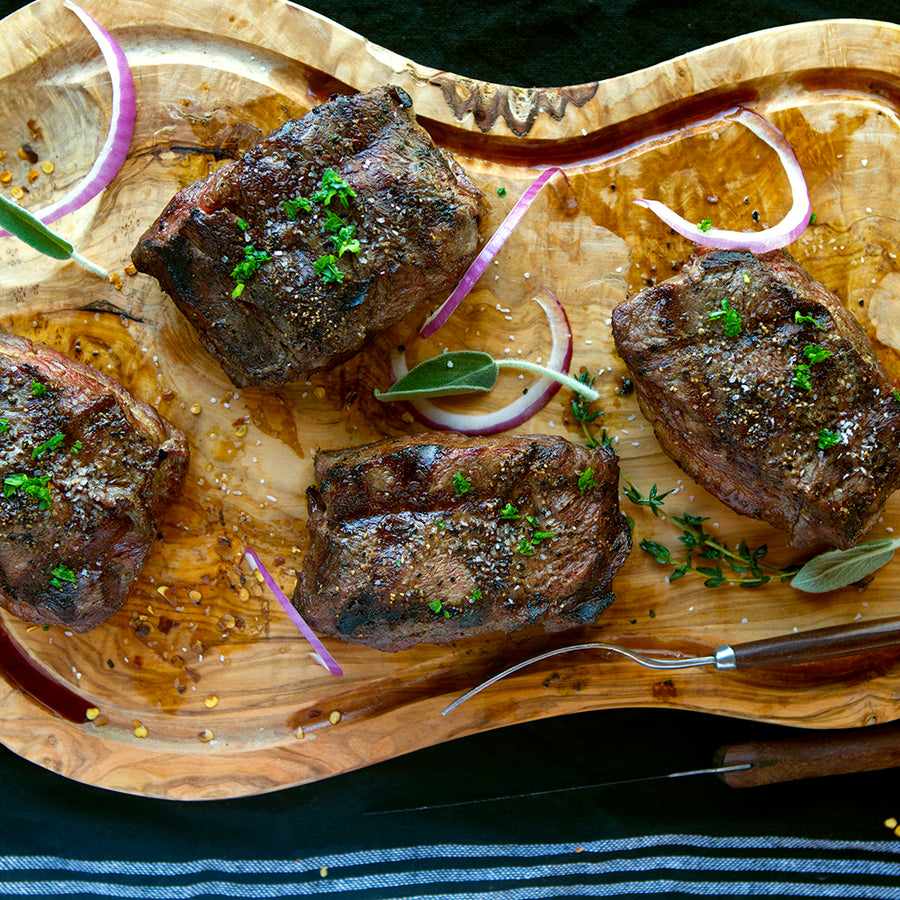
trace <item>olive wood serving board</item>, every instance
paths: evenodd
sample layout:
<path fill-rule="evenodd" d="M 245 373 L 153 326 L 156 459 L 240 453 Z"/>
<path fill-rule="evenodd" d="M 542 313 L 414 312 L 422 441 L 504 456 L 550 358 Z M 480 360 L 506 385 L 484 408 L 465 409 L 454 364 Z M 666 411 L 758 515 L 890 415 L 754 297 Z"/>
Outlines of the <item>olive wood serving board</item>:
<path fill-rule="evenodd" d="M 165 514 L 148 566 L 123 610 L 83 636 L 2 617 L 5 681 L 0 681 L 0 740 L 19 755 L 73 779 L 124 792 L 184 800 L 257 794 L 333 775 L 459 736 L 542 717 L 600 708 L 670 706 L 814 728 L 861 726 L 898 717 L 900 649 L 849 659 L 742 673 L 690 670 L 661 674 L 600 653 L 564 656 L 499 683 L 443 719 L 439 711 L 458 695 L 513 662 L 560 645 L 600 639 L 667 656 L 704 654 L 721 644 L 900 613 L 900 564 L 881 570 L 869 586 L 809 596 L 776 581 L 758 589 L 708 588 L 691 576 L 668 584 L 666 570 L 637 548 L 616 580 L 617 600 L 596 626 L 550 636 L 531 630 L 388 654 L 328 639 L 345 675 L 333 678 L 311 660 L 308 646 L 240 558 L 251 543 L 289 594 L 305 547 L 306 494 L 315 449 L 358 444 L 420 427 L 402 406 L 377 403 L 371 391 L 387 387 L 389 350 L 403 343 L 420 359 L 449 347 L 547 358 L 550 335 L 533 295 L 545 285 L 566 307 L 574 334 L 573 371 L 599 372 L 601 426 L 616 437 L 623 472 L 641 488 L 677 489 L 665 502 L 670 511 L 709 516 L 708 527 L 726 541 L 769 545 L 769 558 L 784 563 L 804 559 L 764 524 L 735 516 L 693 484 L 660 451 L 624 382 L 608 329 L 611 310 L 629 294 L 676 271 L 691 247 L 632 201 L 639 196 L 663 198 L 689 218 L 740 230 L 778 221 L 790 205 L 786 181 L 773 155 L 740 126 L 722 123 L 722 113 L 742 103 L 771 118 L 791 140 L 807 176 L 817 219 L 790 250 L 816 277 L 841 296 L 871 332 L 891 372 L 900 375 L 900 327 L 891 321 L 899 279 L 900 27 L 866 21 L 820 21 L 753 34 L 612 80 L 569 87 L 529 89 L 493 85 L 422 67 L 285 0 L 197 0 L 189 5 L 141 0 L 85 0 L 85 8 L 119 40 L 133 67 L 138 99 L 136 131 L 127 163 L 107 192 L 57 226 L 86 256 L 121 274 L 121 290 L 5 238 L 0 244 L 0 324 L 106 371 L 186 431 L 193 455 L 184 496 Z M 153 279 L 124 274 L 131 247 L 174 192 L 236 155 L 288 117 L 301 115 L 334 91 L 363 90 L 390 81 L 408 90 L 422 122 L 486 192 L 488 235 L 544 164 L 565 168 L 544 190 L 480 284 L 445 327 L 423 346 L 414 337 L 425 314 L 403 324 L 335 372 L 271 392 L 234 389 Z M 15 153 L 24 140 L 56 168 L 32 183 L 24 204 L 39 204 L 87 171 L 106 131 L 110 85 L 101 58 L 82 25 L 58 0 L 40 0 L 10 16 L 0 34 L 0 148 L 17 184 L 28 170 Z M 545 409 L 518 430 L 582 437 L 561 390 Z M 623 499 L 637 534 L 678 547 L 676 531 Z M 521 389 L 522 381 L 505 373 L 493 395 L 453 401 L 476 410 L 497 406 Z M 884 537 L 900 520 L 898 496 L 872 534 Z M 88 705 L 101 711 L 94 723 L 74 721 Z M 23 692 L 14 683 L 44 678 Z"/>

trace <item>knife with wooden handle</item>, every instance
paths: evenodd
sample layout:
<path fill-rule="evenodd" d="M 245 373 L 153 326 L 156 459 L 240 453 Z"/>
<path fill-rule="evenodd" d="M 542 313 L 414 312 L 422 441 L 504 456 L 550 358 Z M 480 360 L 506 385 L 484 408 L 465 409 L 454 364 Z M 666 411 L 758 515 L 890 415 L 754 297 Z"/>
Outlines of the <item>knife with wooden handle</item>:
<path fill-rule="evenodd" d="M 760 786 L 788 781 L 880 770 L 900 766 L 900 723 L 828 732 L 813 732 L 800 736 L 722 746 L 715 754 L 714 764 L 723 771 L 715 772 L 729 786 L 737 788 Z"/>

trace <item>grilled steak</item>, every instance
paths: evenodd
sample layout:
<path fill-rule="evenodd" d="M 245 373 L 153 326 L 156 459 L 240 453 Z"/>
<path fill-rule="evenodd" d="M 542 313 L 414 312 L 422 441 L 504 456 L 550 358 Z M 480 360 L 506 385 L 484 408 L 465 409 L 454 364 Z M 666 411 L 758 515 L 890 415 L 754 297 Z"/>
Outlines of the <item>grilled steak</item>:
<path fill-rule="evenodd" d="M 156 518 L 178 494 L 186 472 L 189 452 L 183 435 L 145 404 L 138 402 L 110 378 L 49 348 L 8 334 L 0 334 L 0 478 L 4 487 L 0 505 L 0 605 L 21 618 L 38 623 L 60 623 L 81 632 L 90 629 L 120 608 L 147 558 L 157 532 Z"/>
<path fill-rule="evenodd" d="M 334 366 L 356 353 L 369 338 L 396 323 L 431 296 L 454 287 L 476 253 L 483 196 L 460 167 L 418 126 L 408 95 L 398 87 L 383 87 L 351 97 L 336 96 L 300 119 L 285 123 L 242 157 L 178 193 L 139 242 L 131 257 L 138 270 L 156 276 L 236 385 L 276 386 Z"/>
<path fill-rule="evenodd" d="M 614 598 L 610 584 L 632 546 L 628 527 L 618 508 L 616 455 L 607 448 L 589 449 L 549 436 L 504 436 L 476 439 L 442 431 L 386 440 L 363 447 L 316 454 L 315 485 L 308 488 L 310 545 L 292 600 L 314 628 L 326 634 L 392 652 L 421 642 L 440 643 L 494 631 L 509 631 L 538 622 L 549 632 L 595 621 Z"/>
<path fill-rule="evenodd" d="M 640 293 L 614 310 L 612 325 L 617 348 L 632 374 L 641 408 L 653 426 L 662 448 L 701 485 L 737 512 L 762 519 L 788 532 L 795 546 L 826 544 L 845 549 L 859 540 L 876 521 L 889 495 L 900 485 L 900 406 L 893 385 L 856 320 L 833 294 L 813 279 L 783 250 L 757 257 L 747 252 L 712 251 L 695 253 L 679 276 Z"/>

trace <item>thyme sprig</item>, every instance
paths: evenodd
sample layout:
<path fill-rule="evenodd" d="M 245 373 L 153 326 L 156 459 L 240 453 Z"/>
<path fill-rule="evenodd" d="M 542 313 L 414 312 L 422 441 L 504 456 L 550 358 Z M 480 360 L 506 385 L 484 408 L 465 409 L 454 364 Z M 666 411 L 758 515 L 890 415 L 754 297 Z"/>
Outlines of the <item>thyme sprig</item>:
<path fill-rule="evenodd" d="M 571 401 L 571 410 L 573 418 L 579 423 L 585 436 L 589 447 L 609 446 L 612 442 L 612 438 L 608 434 L 605 427 L 602 431 L 600 441 L 595 437 L 588 427 L 603 415 L 603 410 L 593 409 L 594 400 L 574 391 L 574 395 Z M 575 378 L 578 383 L 591 390 L 595 390 L 593 386 L 597 376 L 591 376 L 588 371 L 583 371 Z"/>
<path fill-rule="evenodd" d="M 670 582 L 690 574 L 702 576 L 706 587 L 718 587 L 726 583 L 735 583 L 747 588 L 760 586 L 775 578 L 784 581 L 790 580 L 800 566 L 778 567 L 762 562 L 768 551 L 766 544 L 752 549 L 743 541 L 732 547 L 706 531 L 703 524 L 708 518 L 685 513 L 679 517 L 662 509 L 664 501 L 672 492 L 659 493 L 657 485 L 653 485 L 648 494 L 644 495 L 627 477 L 623 476 L 626 486 L 623 493 L 631 502 L 648 507 L 654 515 L 676 526 L 681 532 L 679 538 L 685 549 L 684 557 L 680 561 L 666 545 L 645 539 L 640 542 L 641 548 L 662 565 L 671 564 L 674 568 L 669 577 Z"/>

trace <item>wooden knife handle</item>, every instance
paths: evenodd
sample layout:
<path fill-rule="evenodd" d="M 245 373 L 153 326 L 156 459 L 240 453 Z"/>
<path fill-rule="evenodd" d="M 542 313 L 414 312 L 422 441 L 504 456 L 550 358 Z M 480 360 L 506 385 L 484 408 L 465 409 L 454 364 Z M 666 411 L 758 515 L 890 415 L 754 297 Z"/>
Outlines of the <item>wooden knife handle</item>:
<path fill-rule="evenodd" d="M 734 669 L 750 669 L 821 660 L 881 649 L 895 645 L 900 646 L 900 617 L 892 617 L 823 628 L 732 645 Z"/>
<path fill-rule="evenodd" d="M 794 780 L 877 770 L 900 766 L 900 723 L 896 724 L 827 732 L 815 732 L 799 737 L 728 745 L 720 748 L 715 755 L 715 766 L 751 765 L 747 769 L 722 773 L 718 776 L 729 785 L 736 788 L 756 786 Z"/>

